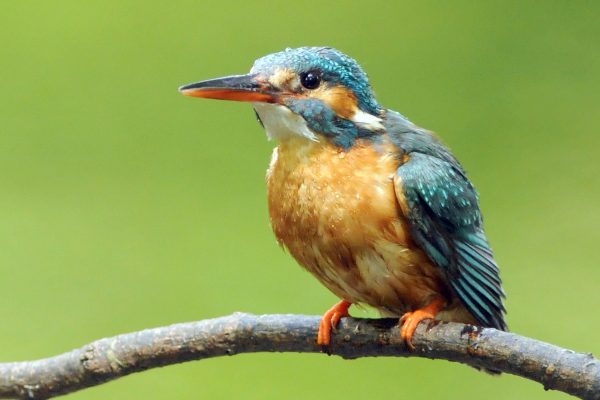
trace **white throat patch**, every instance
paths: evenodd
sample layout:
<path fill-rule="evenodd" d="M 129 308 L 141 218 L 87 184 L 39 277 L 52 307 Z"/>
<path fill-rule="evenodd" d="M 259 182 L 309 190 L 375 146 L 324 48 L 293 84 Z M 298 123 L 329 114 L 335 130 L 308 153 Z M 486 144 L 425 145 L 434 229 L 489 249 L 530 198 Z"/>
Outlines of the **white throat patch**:
<path fill-rule="evenodd" d="M 258 114 L 263 124 L 269 139 L 282 139 L 287 137 L 300 136 L 312 141 L 318 141 L 318 137 L 313 131 L 309 129 L 303 117 L 294 113 L 286 107 L 281 105 L 258 102 L 254 102 L 253 107 Z"/>

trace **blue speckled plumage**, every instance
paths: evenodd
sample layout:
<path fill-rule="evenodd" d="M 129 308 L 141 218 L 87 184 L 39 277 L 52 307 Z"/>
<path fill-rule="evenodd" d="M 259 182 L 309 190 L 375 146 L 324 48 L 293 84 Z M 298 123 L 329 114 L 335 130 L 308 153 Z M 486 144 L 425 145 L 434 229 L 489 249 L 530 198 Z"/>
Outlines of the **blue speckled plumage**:
<path fill-rule="evenodd" d="M 386 132 L 403 153 L 410 156 L 410 160 L 399 168 L 397 173 L 403 186 L 399 188 L 408 204 L 409 211 L 406 215 L 410 221 L 414 240 L 423 248 L 436 265 L 443 269 L 452 288 L 464 304 L 483 325 L 507 331 L 507 326 L 504 318 L 505 308 L 502 300 L 505 296 L 499 276 L 499 270 L 484 232 L 477 192 L 467 177 L 466 173 L 460 164 L 450 152 L 433 134 L 413 124 L 398 113 L 388 112 L 386 123 Z"/>
<path fill-rule="evenodd" d="M 257 60 L 254 64 L 251 72 L 258 73 L 268 76 L 278 70 L 287 68 L 298 73 L 319 70 L 323 75 L 323 80 L 332 86 L 340 86 L 348 88 L 356 94 L 358 106 L 361 110 L 373 114 L 379 114 L 383 111 L 375 98 L 368 80 L 367 76 L 355 60 L 333 48 L 323 47 L 306 47 L 295 49 L 286 49 L 285 51 L 268 55 Z M 371 131 L 360 126 L 350 120 L 340 117 L 322 100 L 314 98 L 298 98 L 290 97 L 283 100 L 284 104 L 290 109 L 304 118 L 311 129 L 329 137 L 336 144 L 346 149 L 352 146 L 356 140 L 364 137 L 375 136 Z"/>
<path fill-rule="evenodd" d="M 315 69 L 321 70 L 324 75 L 324 80 L 347 87 L 359 95 L 359 107 L 365 111 L 373 114 L 378 113 L 381 109 L 374 96 L 366 74 L 355 60 L 335 49 L 328 47 L 302 47 L 271 54 L 256 60 L 250 72 L 260 72 L 266 75 L 272 74 L 275 69 L 289 68 L 297 72 L 305 72 Z"/>
<path fill-rule="evenodd" d="M 504 330 L 508 329 L 503 317 L 505 310 L 501 300 L 504 296 L 499 277 L 499 271 L 483 230 L 482 221 L 477 194 L 458 163 L 452 163 L 441 159 L 432 154 L 413 151 L 410 155 L 410 160 L 401 166 L 397 173 L 401 183 L 400 190 L 406 200 L 409 211 L 406 215 L 410 222 L 413 238 L 436 264 L 443 269 L 448 282 L 456 294 L 481 324 Z"/>
<path fill-rule="evenodd" d="M 446 311 L 453 320 L 506 330 L 504 294 L 498 268 L 484 231 L 477 193 L 460 164 L 445 145 L 432 133 L 417 126 L 399 113 L 382 107 L 376 100 L 366 75 L 356 61 L 335 49 L 323 47 L 302 47 L 273 54 L 257 59 L 248 76 L 236 76 L 201 82 L 183 87 L 184 93 L 199 97 L 251 101 L 271 138 L 279 140 L 268 175 L 270 216 L 276 236 L 298 261 L 345 301 L 330 310 L 320 328 L 319 343 L 328 344 L 328 317 L 335 326 L 335 313 L 346 315 L 350 303 L 361 302 L 370 304 L 388 314 L 412 317 L 413 311 L 421 311 L 413 323 Z M 317 85 L 302 83 L 302 77 L 309 73 L 321 80 Z M 416 325 L 412 324 L 403 335 L 409 342 Z"/>

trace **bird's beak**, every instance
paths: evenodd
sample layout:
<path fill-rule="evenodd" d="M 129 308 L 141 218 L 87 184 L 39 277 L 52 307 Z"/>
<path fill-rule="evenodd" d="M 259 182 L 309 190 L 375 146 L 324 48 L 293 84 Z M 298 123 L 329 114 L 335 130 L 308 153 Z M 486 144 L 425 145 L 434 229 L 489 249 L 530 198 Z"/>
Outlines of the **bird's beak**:
<path fill-rule="evenodd" d="M 182 86 L 178 89 L 183 95 L 195 97 L 237 101 L 276 103 L 277 97 L 271 86 L 266 80 L 262 79 L 256 74 L 248 74 L 246 75 L 237 75 L 203 81 Z"/>

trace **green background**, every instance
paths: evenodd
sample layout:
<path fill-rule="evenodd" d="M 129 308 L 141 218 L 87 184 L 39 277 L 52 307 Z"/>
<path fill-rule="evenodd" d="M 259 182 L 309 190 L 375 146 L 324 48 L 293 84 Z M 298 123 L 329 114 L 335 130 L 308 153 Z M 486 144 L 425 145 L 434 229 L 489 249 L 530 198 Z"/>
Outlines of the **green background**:
<path fill-rule="evenodd" d="M 465 165 L 481 194 L 487 231 L 503 271 L 510 327 L 516 332 L 580 351 L 599 353 L 600 197 L 598 149 L 600 142 L 600 7 L 598 2 L 408 2 L 370 1 L 354 5 L 348 2 L 298 2 L 4 1 L 0 3 L 0 279 L 0 361 L 13 361 L 40 358 L 64 352 L 98 338 L 168 324 L 225 315 L 233 312 L 322 314 L 336 299 L 277 246 L 268 223 L 264 177 L 273 143 L 268 143 L 249 105 L 184 98 L 176 87 L 193 81 L 248 71 L 255 58 L 284 48 L 305 45 L 332 45 L 355 57 L 368 72 L 380 102 L 441 135 Z M 465 399 L 484 394 L 486 399 L 556 399 L 568 396 L 543 390 L 540 385 L 507 374 L 496 379 L 459 364 L 417 359 L 366 359 L 347 361 L 321 355 L 257 354 L 208 360 L 149 371 L 70 395 L 74 399 L 195 399 L 416 398 Z"/>

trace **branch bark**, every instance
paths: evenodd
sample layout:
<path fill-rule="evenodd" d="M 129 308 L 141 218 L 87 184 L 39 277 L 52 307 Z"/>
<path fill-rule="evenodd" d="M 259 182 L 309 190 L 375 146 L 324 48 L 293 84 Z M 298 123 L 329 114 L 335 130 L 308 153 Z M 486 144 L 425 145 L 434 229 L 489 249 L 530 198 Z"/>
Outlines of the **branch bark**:
<path fill-rule="evenodd" d="M 0 398 L 45 399 L 103 383 L 139 371 L 188 361 L 242 353 L 265 352 L 288 352 L 317 353 L 323 351 L 315 342 L 320 317 L 295 315 L 255 315 L 236 313 L 230 316 L 151 329 L 98 340 L 80 348 L 54 357 L 33 361 L 0 363 Z M 415 351 L 409 351 L 400 338 L 396 319 L 365 319 L 343 318 L 327 352 L 348 359 L 376 356 L 421 357 L 453 361 L 521 376 L 541 383 L 545 389 L 559 390 L 586 399 L 600 399 L 600 362 L 589 353 L 579 353 L 515 334 L 454 323 L 420 324 L 414 336 Z"/>

